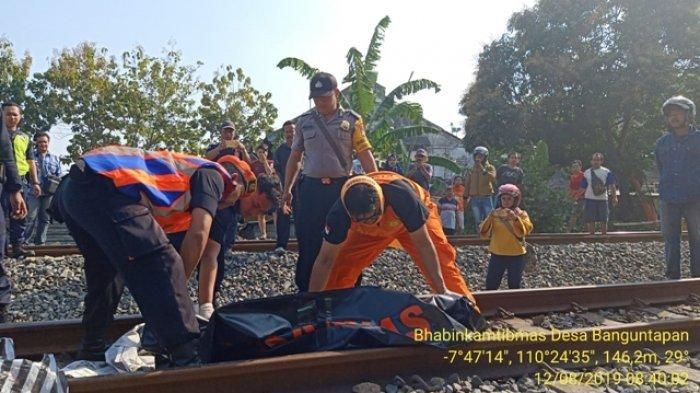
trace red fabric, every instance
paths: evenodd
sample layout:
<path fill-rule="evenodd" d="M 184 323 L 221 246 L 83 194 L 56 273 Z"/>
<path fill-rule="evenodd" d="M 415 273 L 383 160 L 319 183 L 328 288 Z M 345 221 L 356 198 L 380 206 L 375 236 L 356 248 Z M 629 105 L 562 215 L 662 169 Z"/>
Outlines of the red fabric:
<path fill-rule="evenodd" d="M 581 188 L 581 184 L 584 177 L 584 172 L 580 171 L 570 176 L 569 191 L 570 196 L 575 200 L 582 199 L 585 193 L 585 189 Z"/>

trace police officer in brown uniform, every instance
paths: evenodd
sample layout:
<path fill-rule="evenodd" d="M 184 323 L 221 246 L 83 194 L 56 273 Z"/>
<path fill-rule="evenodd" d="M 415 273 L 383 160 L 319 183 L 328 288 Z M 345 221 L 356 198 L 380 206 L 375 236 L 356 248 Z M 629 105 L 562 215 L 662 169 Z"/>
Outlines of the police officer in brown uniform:
<path fill-rule="evenodd" d="M 300 170 L 302 155 L 304 159 L 304 166 L 299 180 L 295 216 L 295 226 L 299 249 L 295 280 L 300 291 L 308 291 L 309 281 L 314 262 L 322 244 L 326 216 L 334 203 L 340 196 L 340 190 L 351 173 L 352 167 L 352 155 L 354 150 L 366 173 L 378 171 L 371 150 L 371 146 L 366 136 L 361 116 L 354 111 L 341 108 L 338 102 L 340 94 L 335 77 L 329 73 L 319 72 L 311 78 L 309 99 L 313 99 L 315 107 L 296 118 L 296 133 L 293 140 L 291 153 L 286 167 L 284 197 L 286 211 L 290 209 L 292 200 L 291 187 L 294 183 Z"/>

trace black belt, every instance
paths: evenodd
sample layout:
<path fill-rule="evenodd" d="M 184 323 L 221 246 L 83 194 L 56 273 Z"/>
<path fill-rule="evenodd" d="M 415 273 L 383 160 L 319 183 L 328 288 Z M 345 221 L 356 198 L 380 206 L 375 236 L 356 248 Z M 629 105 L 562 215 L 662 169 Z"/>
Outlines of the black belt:
<path fill-rule="evenodd" d="M 306 182 L 307 181 L 321 184 L 328 185 L 336 183 L 342 183 L 346 181 L 349 177 L 350 176 L 338 177 L 324 177 L 320 178 L 307 176 L 306 175 L 302 175 L 302 179 L 301 180 Z"/>

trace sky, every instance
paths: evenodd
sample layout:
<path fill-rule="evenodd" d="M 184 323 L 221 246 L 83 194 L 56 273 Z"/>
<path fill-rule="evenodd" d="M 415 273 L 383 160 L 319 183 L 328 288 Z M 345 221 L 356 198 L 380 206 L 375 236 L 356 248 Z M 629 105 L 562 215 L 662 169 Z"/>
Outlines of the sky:
<path fill-rule="evenodd" d="M 226 63 L 241 68 L 259 91 L 272 93 L 272 101 L 279 111 L 275 127 L 309 109 L 308 82 L 294 70 L 277 68 L 276 64 L 285 57 L 297 57 L 318 68 L 332 73 L 340 80 L 347 71 L 345 57 L 349 48 L 354 46 L 364 53 L 377 23 L 387 14 L 392 21 L 386 32 L 381 59 L 378 65 L 379 83 L 390 89 L 409 79 L 428 78 L 442 85 L 440 93 L 422 92 L 407 98 L 422 104 L 425 118 L 448 130 L 463 126 L 464 118 L 458 111 L 458 104 L 464 92 L 473 81 L 479 54 L 483 48 L 504 33 L 511 15 L 533 5 L 535 0 L 420 1 L 358 0 L 352 2 L 305 0 L 290 1 L 278 0 L 200 0 L 196 2 L 179 0 L 123 0 L 119 1 L 69 0 L 29 0 L 3 3 L 3 35 L 13 43 L 17 56 L 27 52 L 33 57 L 33 72 L 44 71 L 57 50 L 74 47 L 82 41 L 93 42 L 117 56 L 140 45 L 151 55 L 159 54 L 172 43 L 182 53 L 185 64 L 203 63 L 197 74 L 201 80 L 210 80 L 214 72 Z M 54 127 L 51 151 L 63 155 L 70 138 L 70 129 Z"/>

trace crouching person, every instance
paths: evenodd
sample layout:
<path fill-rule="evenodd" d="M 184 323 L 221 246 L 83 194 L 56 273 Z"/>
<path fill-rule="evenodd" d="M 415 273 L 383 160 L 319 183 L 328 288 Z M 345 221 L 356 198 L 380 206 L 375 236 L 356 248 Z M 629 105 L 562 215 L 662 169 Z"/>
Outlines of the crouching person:
<path fill-rule="evenodd" d="M 341 198 L 334 204 L 327 217 L 322 248 L 314 264 L 310 284 L 310 291 L 345 288 L 354 286 L 364 268 L 370 266 L 378 255 L 395 240 L 409 253 L 430 286 L 435 293 L 457 293 L 477 304 L 456 264 L 456 252 L 444 234 L 436 205 L 431 201 L 428 192 L 415 182 L 393 172 L 376 172 L 366 175 L 353 177 L 347 181 L 341 190 Z"/>
<path fill-rule="evenodd" d="M 269 214 L 279 209 L 281 196 L 281 186 L 277 176 L 264 174 L 255 175 L 248 164 L 234 156 L 229 155 L 221 158 L 217 161 L 230 173 L 237 174 L 237 178 L 243 182 L 243 192 L 236 204 L 224 209 L 219 209 L 213 222 L 208 242 L 200 263 L 199 280 L 199 315 L 206 319 L 210 318 L 214 310 L 214 296 L 220 289 L 224 276 L 226 250 L 230 249 L 235 241 L 236 228 L 239 217 L 255 217 L 261 214 Z"/>
<path fill-rule="evenodd" d="M 523 271 L 525 266 L 525 259 L 526 249 L 524 243 L 524 237 L 532 232 L 533 226 L 526 212 L 518 207 L 521 200 L 520 190 L 514 184 L 503 184 L 498 190 L 497 208 L 490 213 L 480 226 L 480 236 L 484 239 L 490 239 L 489 250 L 491 254 L 486 277 L 486 290 L 494 290 L 499 289 L 504 273 L 508 271 L 508 289 L 516 289 L 521 288 Z"/>
<path fill-rule="evenodd" d="M 235 204 L 241 191 L 232 178 L 220 165 L 197 157 L 164 151 L 154 152 L 119 146 L 110 146 L 89 151 L 73 166 L 55 194 L 51 209 L 55 219 L 64 222 L 84 257 L 87 292 L 82 324 L 86 332 L 79 355 L 83 359 L 104 359 L 105 333 L 111 323 L 125 284 L 129 288 L 146 322 L 154 332 L 159 343 L 166 349 L 171 366 L 199 365 L 197 346 L 199 330 L 186 284 L 187 279 L 200 259 L 206 245 L 212 221 L 218 209 Z M 179 253 L 169 241 L 166 234 L 186 231 Z"/>

